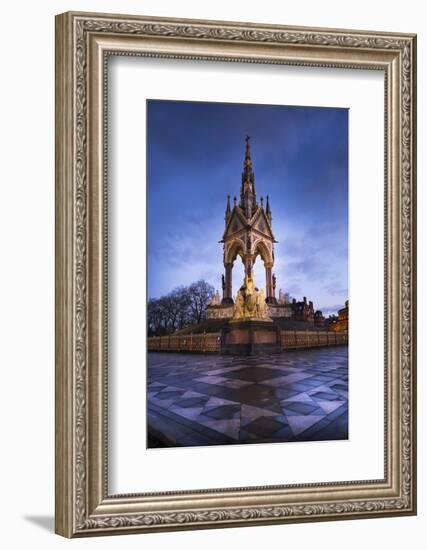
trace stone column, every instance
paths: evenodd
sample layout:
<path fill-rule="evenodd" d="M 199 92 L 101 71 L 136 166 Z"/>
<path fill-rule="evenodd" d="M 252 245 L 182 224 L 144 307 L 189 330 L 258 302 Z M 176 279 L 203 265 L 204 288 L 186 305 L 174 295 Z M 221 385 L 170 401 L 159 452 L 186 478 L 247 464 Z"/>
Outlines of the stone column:
<path fill-rule="evenodd" d="M 225 304 L 231 304 L 233 303 L 232 292 L 232 271 L 233 265 L 232 263 L 228 263 L 226 264 L 225 265 L 225 284 L 222 303 Z"/>
<path fill-rule="evenodd" d="M 274 293 L 273 281 L 272 264 L 265 264 L 266 280 L 266 302 L 272 304 L 277 303 Z"/>

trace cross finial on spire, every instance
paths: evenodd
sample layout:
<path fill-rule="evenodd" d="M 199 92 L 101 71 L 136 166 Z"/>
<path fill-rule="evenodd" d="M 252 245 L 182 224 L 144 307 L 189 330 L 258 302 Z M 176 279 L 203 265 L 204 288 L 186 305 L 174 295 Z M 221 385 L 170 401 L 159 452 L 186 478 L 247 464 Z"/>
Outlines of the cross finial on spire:
<path fill-rule="evenodd" d="M 248 219 L 252 216 L 254 208 L 257 206 L 256 199 L 256 195 L 254 183 L 254 175 L 253 171 L 250 147 L 250 136 L 246 135 L 245 139 L 246 143 L 245 159 L 244 160 L 242 177 L 240 206 L 245 212 Z"/>

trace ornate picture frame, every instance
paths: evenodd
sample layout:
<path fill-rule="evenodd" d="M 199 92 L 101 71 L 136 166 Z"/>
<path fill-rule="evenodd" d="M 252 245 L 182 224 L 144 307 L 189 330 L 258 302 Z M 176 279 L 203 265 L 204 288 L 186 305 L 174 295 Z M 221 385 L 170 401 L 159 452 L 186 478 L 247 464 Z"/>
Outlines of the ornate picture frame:
<path fill-rule="evenodd" d="M 408 515 L 416 514 L 416 80 L 416 36 L 411 34 L 288 27 L 229 22 L 203 21 L 69 12 L 56 17 L 56 510 L 56 533 L 68 537 L 344 519 Z M 385 73 L 384 115 L 385 119 L 384 159 L 385 165 L 385 272 L 386 281 L 385 342 L 385 419 L 384 478 L 357 481 L 118 495 L 108 493 L 107 412 L 107 361 L 106 216 L 106 144 L 107 88 L 106 61 L 110 55 L 258 63 L 379 70 Z"/>

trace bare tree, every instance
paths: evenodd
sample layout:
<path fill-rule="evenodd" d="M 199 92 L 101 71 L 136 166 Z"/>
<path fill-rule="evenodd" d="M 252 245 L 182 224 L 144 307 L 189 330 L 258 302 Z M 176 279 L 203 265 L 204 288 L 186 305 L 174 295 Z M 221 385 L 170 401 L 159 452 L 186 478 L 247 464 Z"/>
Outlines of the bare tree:
<path fill-rule="evenodd" d="M 147 313 L 148 335 L 161 335 L 168 334 L 192 324 L 200 323 L 205 317 L 206 313 L 206 309 L 214 294 L 214 288 L 205 281 L 200 280 L 187 287 L 182 286 L 176 288 L 166 295 L 156 299 L 150 299 L 148 302 Z"/>
<path fill-rule="evenodd" d="M 194 323 L 200 323 L 205 317 L 207 307 L 214 295 L 214 287 L 203 280 L 200 280 L 190 285 L 189 289 L 190 301 L 189 307 L 191 314 L 191 321 Z"/>
<path fill-rule="evenodd" d="M 149 335 L 161 335 L 166 333 L 167 329 L 167 321 L 166 314 L 164 306 L 162 299 L 151 299 L 148 301 L 147 314 L 147 330 Z"/>
<path fill-rule="evenodd" d="M 184 325 L 187 319 L 187 312 L 190 301 L 187 287 L 178 287 L 167 295 L 161 298 L 165 312 L 167 321 L 167 332 L 173 332 Z"/>

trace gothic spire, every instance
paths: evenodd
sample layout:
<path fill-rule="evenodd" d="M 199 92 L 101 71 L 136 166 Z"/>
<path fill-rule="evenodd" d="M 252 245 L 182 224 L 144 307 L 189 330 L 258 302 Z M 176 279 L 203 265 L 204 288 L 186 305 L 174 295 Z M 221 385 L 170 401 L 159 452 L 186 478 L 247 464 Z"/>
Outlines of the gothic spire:
<path fill-rule="evenodd" d="M 245 140 L 246 142 L 246 147 L 244 164 L 244 168 L 242 176 L 242 182 L 250 182 L 254 183 L 254 175 L 252 165 L 250 145 L 250 136 L 246 136 Z"/>
<path fill-rule="evenodd" d="M 269 221 L 271 224 L 272 216 L 269 201 L 269 197 L 267 194 L 266 201 L 266 214 Z"/>
<path fill-rule="evenodd" d="M 227 224 L 230 217 L 231 212 L 230 201 L 230 196 L 228 193 L 227 200 L 227 205 L 226 207 L 225 220 Z"/>
<path fill-rule="evenodd" d="M 243 167 L 241 189 L 240 206 L 245 212 L 247 218 L 251 217 L 256 206 L 256 194 L 254 182 L 254 174 L 252 165 L 250 145 L 250 135 L 245 137 L 246 145 L 245 158 Z"/>

